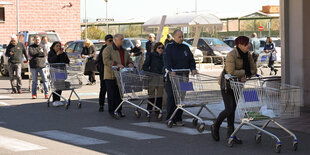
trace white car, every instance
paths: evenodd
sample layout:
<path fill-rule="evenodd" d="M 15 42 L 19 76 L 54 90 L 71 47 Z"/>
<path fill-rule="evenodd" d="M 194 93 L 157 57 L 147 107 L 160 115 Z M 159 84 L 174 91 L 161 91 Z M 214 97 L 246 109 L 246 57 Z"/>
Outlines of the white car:
<path fill-rule="evenodd" d="M 200 50 L 191 46 L 191 45 L 184 41 L 183 40 L 183 44 L 187 45 L 187 47 L 188 45 L 190 49 L 194 56 L 195 61 L 201 63 L 203 62 L 203 52 Z"/>

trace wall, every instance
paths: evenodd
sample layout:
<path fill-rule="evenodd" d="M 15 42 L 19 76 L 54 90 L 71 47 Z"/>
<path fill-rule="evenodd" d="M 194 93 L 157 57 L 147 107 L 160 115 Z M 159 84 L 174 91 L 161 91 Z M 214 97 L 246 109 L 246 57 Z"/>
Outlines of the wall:
<path fill-rule="evenodd" d="M 19 31 L 39 31 L 54 30 L 60 35 L 62 42 L 80 39 L 80 0 L 19 0 Z M 11 34 L 16 34 L 17 30 L 16 15 L 16 0 L 6 0 L 9 2 L 13 3 L 13 5 L 4 5 L 5 9 L 5 22 L 0 24 L 0 43 L 8 43 Z M 62 7 L 70 2 L 73 4 L 72 7 Z"/>

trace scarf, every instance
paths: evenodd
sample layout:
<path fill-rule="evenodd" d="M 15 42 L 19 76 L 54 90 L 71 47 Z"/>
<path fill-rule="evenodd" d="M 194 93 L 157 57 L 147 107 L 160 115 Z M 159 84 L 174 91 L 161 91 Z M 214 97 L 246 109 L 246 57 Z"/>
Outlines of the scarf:
<path fill-rule="evenodd" d="M 246 77 L 250 77 L 251 76 L 250 63 L 248 57 L 248 52 L 245 53 L 241 51 L 241 49 L 237 47 L 237 50 L 239 54 L 243 60 L 243 68 L 245 71 L 245 73 Z"/>

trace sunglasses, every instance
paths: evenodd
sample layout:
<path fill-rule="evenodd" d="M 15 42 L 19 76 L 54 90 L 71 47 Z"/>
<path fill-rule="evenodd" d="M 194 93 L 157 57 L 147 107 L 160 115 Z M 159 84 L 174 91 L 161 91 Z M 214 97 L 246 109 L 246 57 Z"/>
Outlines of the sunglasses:
<path fill-rule="evenodd" d="M 114 40 L 107 40 L 108 42 L 112 42 Z"/>
<path fill-rule="evenodd" d="M 158 49 L 164 49 L 164 47 L 158 47 Z"/>

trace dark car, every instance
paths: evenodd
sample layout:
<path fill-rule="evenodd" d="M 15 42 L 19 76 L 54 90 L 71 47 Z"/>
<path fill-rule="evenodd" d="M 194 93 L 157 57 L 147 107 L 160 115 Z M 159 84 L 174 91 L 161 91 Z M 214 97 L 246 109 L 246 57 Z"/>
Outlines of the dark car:
<path fill-rule="evenodd" d="M 210 38 L 200 37 L 198 41 L 197 48 L 203 52 L 203 56 L 216 56 L 218 57 L 213 57 L 212 59 L 215 64 L 219 64 L 223 63 L 223 58 L 224 60 L 226 56 L 228 52 L 229 52 L 233 49 L 230 47 L 225 43 L 221 40 L 216 38 Z M 211 59 L 206 57 L 203 60 L 203 62 L 211 62 Z M 188 39 L 187 42 L 192 45 L 194 40 L 193 37 L 192 39 Z"/>
<path fill-rule="evenodd" d="M 235 44 L 234 43 L 234 39 L 224 39 L 223 41 L 229 46 L 232 48 L 234 48 Z"/>

